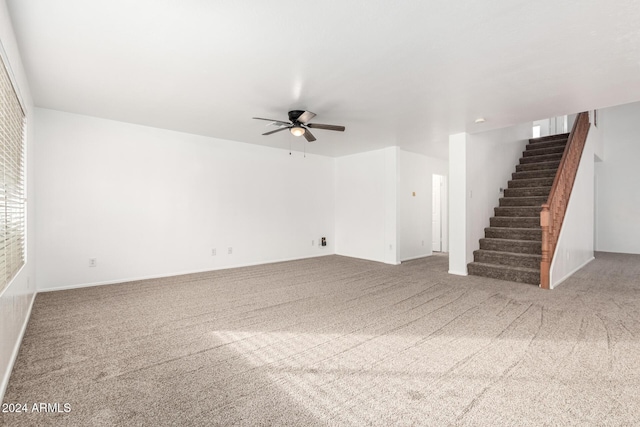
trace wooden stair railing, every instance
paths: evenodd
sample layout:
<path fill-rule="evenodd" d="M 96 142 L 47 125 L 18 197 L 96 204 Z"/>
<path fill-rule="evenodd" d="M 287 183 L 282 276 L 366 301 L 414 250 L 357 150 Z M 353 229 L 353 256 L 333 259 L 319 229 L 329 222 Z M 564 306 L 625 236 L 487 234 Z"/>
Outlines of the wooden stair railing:
<path fill-rule="evenodd" d="M 546 203 L 542 205 L 540 216 L 540 222 L 542 230 L 542 255 L 540 273 L 540 287 L 544 289 L 550 289 L 550 265 L 553 258 L 562 225 L 577 172 L 580 160 L 586 141 L 590 125 L 588 112 L 581 112 L 576 118 L 562 157 L 550 192 Z"/>

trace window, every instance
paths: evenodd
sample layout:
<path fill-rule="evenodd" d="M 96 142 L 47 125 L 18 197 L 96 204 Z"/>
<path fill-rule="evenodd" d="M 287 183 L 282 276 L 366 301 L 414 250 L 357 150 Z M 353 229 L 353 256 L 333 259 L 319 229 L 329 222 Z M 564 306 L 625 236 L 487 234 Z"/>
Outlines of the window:
<path fill-rule="evenodd" d="M 25 149 L 25 114 L 13 85 L 6 65 L 0 55 L 0 292 L 4 289 L 25 263 L 25 256 L 26 210 L 24 169 Z"/>

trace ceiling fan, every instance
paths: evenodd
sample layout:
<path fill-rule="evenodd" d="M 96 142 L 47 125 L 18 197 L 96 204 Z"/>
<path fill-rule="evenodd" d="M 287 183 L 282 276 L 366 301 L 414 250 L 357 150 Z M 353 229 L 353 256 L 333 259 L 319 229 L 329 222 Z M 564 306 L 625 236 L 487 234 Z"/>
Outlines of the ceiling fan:
<path fill-rule="evenodd" d="M 264 135 L 270 135 L 288 128 L 294 136 L 303 136 L 310 142 L 317 140 L 310 131 L 309 129 L 319 129 L 337 131 L 344 131 L 345 127 L 344 126 L 310 123 L 308 122 L 316 116 L 316 114 L 312 112 L 300 110 L 293 110 L 288 112 L 289 121 L 252 117 L 255 119 L 269 121 L 281 127 L 278 129 L 261 134 Z"/>

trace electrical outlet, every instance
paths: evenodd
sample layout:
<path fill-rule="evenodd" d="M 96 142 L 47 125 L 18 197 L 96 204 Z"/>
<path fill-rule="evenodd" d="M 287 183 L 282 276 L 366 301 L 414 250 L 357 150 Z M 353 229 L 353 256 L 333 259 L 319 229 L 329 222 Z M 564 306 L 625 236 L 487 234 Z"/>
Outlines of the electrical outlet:
<path fill-rule="evenodd" d="M 233 250 L 232 247 L 229 247 L 228 250 L 228 254 L 232 254 Z"/>
<path fill-rule="evenodd" d="M 211 251 L 211 255 L 214 256 L 218 255 L 217 254 L 217 251 L 214 247 Z"/>
<path fill-rule="evenodd" d="M 315 246 L 315 240 L 312 240 L 312 244 L 310 245 Z"/>
<path fill-rule="evenodd" d="M 422 240 L 421 243 L 422 246 L 424 246 L 424 240 Z"/>
<path fill-rule="evenodd" d="M 96 267 L 97 265 L 97 258 L 90 258 L 89 261 L 89 267 Z"/>

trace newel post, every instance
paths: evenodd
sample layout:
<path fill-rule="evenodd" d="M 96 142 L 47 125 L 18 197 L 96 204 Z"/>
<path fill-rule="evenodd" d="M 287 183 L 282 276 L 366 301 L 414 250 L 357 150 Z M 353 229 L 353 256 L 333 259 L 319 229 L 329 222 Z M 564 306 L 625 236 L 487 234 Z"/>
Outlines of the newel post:
<path fill-rule="evenodd" d="M 550 223 L 550 216 L 549 203 L 542 204 L 542 209 L 540 215 L 540 223 L 542 230 L 542 255 L 540 269 L 540 287 L 544 289 L 550 289 L 550 261 L 551 253 L 549 233 Z"/>

